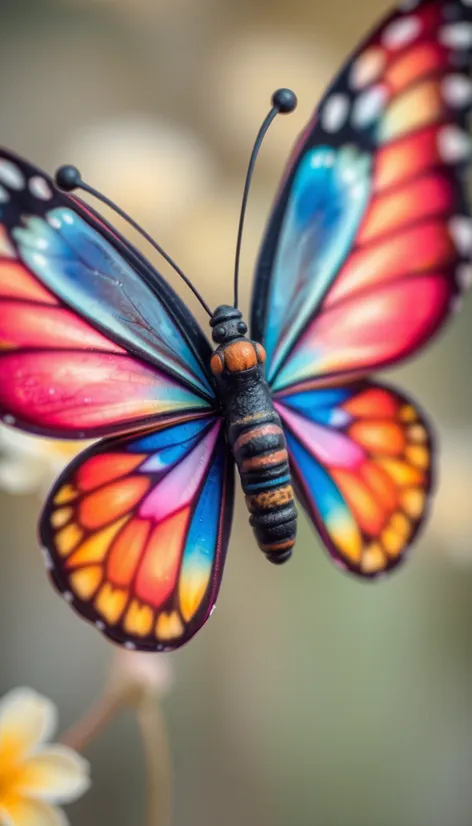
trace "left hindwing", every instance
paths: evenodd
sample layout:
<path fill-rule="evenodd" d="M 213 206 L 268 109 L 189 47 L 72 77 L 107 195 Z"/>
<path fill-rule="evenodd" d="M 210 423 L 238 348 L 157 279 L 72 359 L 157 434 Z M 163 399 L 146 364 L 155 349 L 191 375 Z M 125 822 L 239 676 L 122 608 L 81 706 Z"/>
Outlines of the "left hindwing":
<path fill-rule="evenodd" d="M 471 151 L 466 128 L 472 97 L 472 87 L 469 76 L 472 51 L 472 5 L 464 0 L 423 0 L 390 15 L 353 55 L 330 89 L 295 147 L 274 209 L 260 257 L 254 289 L 251 325 L 253 338 L 263 343 L 267 352 L 267 377 L 274 391 L 341 375 L 359 375 L 405 358 L 431 338 L 458 303 L 459 294 L 469 282 L 472 233 L 466 196 L 465 166 Z"/>
<path fill-rule="evenodd" d="M 295 489 L 302 503 L 319 531 L 335 561 L 352 572 L 364 577 L 374 577 L 399 564 L 403 559 L 425 516 L 432 484 L 432 437 L 427 421 L 412 402 L 392 388 L 363 381 L 344 387 L 289 393 L 278 396 L 275 405 L 284 424 Z"/>
<path fill-rule="evenodd" d="M 220 418 L 201 416 L 181 417 L 147 430 L 104 441 L 87 450 L 66 469 L 52 491 L 43 513 L 40 530 L 51 578 L 68 602 L 81 614 L 113 641 L 142 650 L 172 650 L 188 641 L 207 620 L 215 604 L 222 576 L 232 518 L 234 463 L 227 447 Z"/>

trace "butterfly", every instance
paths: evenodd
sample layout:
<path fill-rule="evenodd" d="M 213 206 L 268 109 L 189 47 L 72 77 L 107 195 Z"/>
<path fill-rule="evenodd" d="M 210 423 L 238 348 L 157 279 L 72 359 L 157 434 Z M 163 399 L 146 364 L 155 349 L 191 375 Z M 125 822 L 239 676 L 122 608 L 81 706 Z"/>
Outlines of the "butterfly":
<path fill-rule="evenodd" d="M 77 196 L 60 190 L 44 173 L 7 151 L 0 152 L 0 415 L 6 424 L 52 438 L 101 438 L 71 463 L 53 487 L 41 518 L 40 534 L 51 579 L 72 607 L 114 642 L 142 650 L 174 650 L 189 640 L 209 618 L 217 599 L 230 535 L 237 464 L 256 540 L 268 559 L 279 564 L 290 556 L 296 537 L 296 495 L 338 565 L 364 579 L 374 579 L 400 565 L 426 517 L 434 474 L 433 438 L 426 416 L 404 393 L 371 378 L 371 372 L 400 362 L 426 344 L 457 309 L 471 278 L 472 227 L 466 196 L 465 175 L 470 154 L 467 120 L 471 104 L 472 4 L 469 0 L 422 0 L 389 15 L 347 61 L 298 140 L 287 166 L 263 242 L 253 287 L 250 334 L 237 306 L 223 305 L 210 313 L 214 348 L 180 297 L 135 248 Z"/>

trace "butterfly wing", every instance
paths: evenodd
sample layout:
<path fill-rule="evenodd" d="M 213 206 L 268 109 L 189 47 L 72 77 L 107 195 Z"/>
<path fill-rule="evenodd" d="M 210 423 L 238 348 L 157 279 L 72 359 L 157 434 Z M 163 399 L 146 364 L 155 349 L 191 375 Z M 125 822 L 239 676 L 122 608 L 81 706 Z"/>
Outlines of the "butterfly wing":
<path fill-rule="evenodd" d="M 208 368 L 212 348 L 188 310 L 150 264 L 102 220 L 78 200 L 58 192 L 48 178 L 36 168 L 3 150 L 0 154 L 0 414 L 5 422 L 51 437 L 102 435 L 178 411 L 209 408 L 214 399 Z"/>
<path fill-rule="evenodd" d="M 346 387 L 288 393 L 279 397 L 275 404 L 284 424 L 295 488 L 302 504 L 318 529 L 334 560 L 349 571 L 364 577 L 375 577 L 396 566 L 402 561 L 425 516 L 432 484 L 432 440 L 431 431 L 424 416 L 413 403 L 394 389 L 362 380 Z"/>
<path fill-rule="evenodd" d="M 472 52 L 472 5 L 456 0 L 423 0 L 410 10 L 398 11 L 388 17 L 351 57 L 304 131 L 292 155 L 269 226 L 259 262 L 253 298 L 252 334 L 267 350 L 267 376 L 276 393 L 296 384 L 315 385 L 341 374 L 354 377 L 406 358 L 431 338 L 458 304 L 461 291 L 470 281 L 471 224 L 466 196 L 465 170 L 471 143 L 465 130 L 472 100 L 472 86 L 468 76 Z"/>
<path fill-rule="evenodd" d="M 188 641 L 208 618 L 214 606 L 221 580 L 229 536 L 233 505 L 234 463 L 226 445 L 221 419 L 196 415 L 159 424 L 152 429 L 106 440 L 87 450 L 69 466 L 55 485 L 44 510 L 40 529 L 48 566 L 53 582 L 75 609 L 115 642 L 143 650 L 171 650 Z"/>

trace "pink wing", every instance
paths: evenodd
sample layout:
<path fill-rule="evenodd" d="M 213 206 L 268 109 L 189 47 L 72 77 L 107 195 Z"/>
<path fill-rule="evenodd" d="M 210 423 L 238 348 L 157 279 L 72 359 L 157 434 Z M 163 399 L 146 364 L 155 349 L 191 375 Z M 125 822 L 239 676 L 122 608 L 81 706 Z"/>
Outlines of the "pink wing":
<path fill-rule="evenodd" d="M 354 377 L 402 360 L 426 343 L 460 304 L 460 295 L 471 279 L 472 228 L 466 189 L 466 165 L 470 155 L 470 140 L 466 130 L 472 97 L 472 86 L 469 76 L 472 47 L 472 6 L 447 0 L 423 0 L 412 8 L 399 10 L 388 17 L 354 54 L 328 92 L 297 145 L 288 168 L 262 250 L 254 294 L 252 333 L 266 347 L 268 379 L 275 393 L 300 384 L 310 387 L 339 376 Z"/>
<path fill-rule="evenodd" d="M 119 431 L 179 412 L 209 410 L 214 400 L 208 369 L 210 349 L 207 340 L 191 316 L 166 283 L 129 245 L 80 203 L 54 190 L 53 183 L 30 165 L 5 152 L 0 152 L 0 186 L 3 193 L 0 216 L 0 415 L 5 423 L 51 437 L 91 437 Z"/>
<path fill-rule="evenodd" d="M 62 305 L 17 261 L 2 259 L 0 263 L 0 408 L 4 422 L 53 437 L 62 436 L 89 437 L 123 429 L 128 425 L 147 421 L 153 416 L 170 414 L 177 410 L 206 405 L 199 397 L 169 377 L 135 358 Z"/>

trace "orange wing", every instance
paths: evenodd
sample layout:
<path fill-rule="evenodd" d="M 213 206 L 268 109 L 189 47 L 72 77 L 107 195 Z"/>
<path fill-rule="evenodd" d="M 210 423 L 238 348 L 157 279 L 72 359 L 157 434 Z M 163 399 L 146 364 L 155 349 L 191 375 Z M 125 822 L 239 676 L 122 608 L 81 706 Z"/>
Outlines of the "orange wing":
<path fill-rule="evenodd" d="M 393 389 L 367 382 L 360 382 L 348 387 L 291 393 L 278 398 L 276 405 L 284 424 L 297 493 L 335 560 L 350 571 L 364 577 L 375 577 L 402 561 L 425 516 L 432 485 L 432 435 L 424 417 L 413 403 Z"/>
<path fill-rule="evenodd" d="M 233 462 L 227 448 L 219 419 L 204 417 L 186 417 L 160 424 L 154 429 L 104 441 L 84 452 L 65 472 L 54 487 L 44 511 L 41 523 L 41 536 L 52 580 L 64 597 L 82 615 L 115 642 L 143 650 L 172 650 L 187 642 L 206 621 L 214 607 L 221 580 L 229 535 L 233 502 Z"/>

